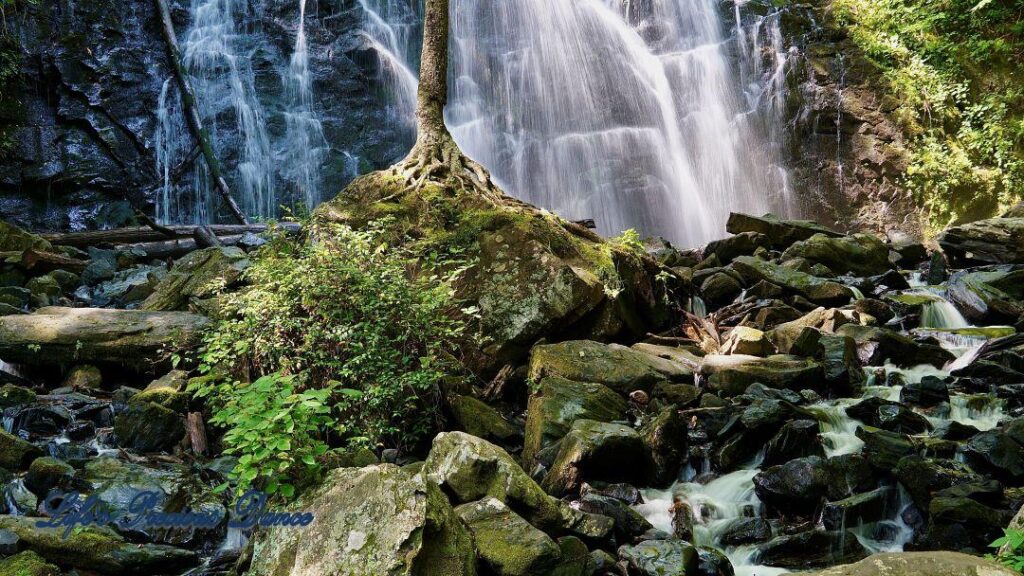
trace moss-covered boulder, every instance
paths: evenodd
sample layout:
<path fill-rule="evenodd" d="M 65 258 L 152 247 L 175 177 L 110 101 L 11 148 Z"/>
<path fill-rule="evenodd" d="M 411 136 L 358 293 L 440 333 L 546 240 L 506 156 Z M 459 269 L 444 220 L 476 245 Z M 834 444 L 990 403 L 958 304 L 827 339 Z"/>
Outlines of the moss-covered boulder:
<path fill-rule="evenodd" d="M 30 292 L 30 300 L 33 307 L 43 307 L 57 304 L 63 294 L 63 289 L 54 277 L 46 275 L 30 279 L 25 286 Z"/>
<path fill-rule="evenodd" d="M 250 576 L 277 576 L 285 574 L 342 574 L 354 576 L 468 576 L 476 574 L 474 548 L 472 538 L 437 485 L 389 463 L 361 468 L 343 468 L 330 471 L 321 486 L 301 497 L 290 509 L 299 512 L 310 512 L 314 517 L 306 527 L 274 527 L 261 532 L 255 539 Z"/>
<path fill-rule="evenodd" d="M 64 569 L 74 569 L 92 571 L 111 576 L 131 576 L 139 574 L 157 574 L 178 573 L 198 563 L 198 557 L 193 551 L 162 545 L 127 543 L 111 529 L 93 527 L 77 528 L 65 536 L 65 528 L 38 528 L 36 522 L 45 522 L 49 519 L 17 516 L 0 516 L 0 529 L 10 530 L 19 537 L 21 546 L 34 552 L 47 561 Z"/>
<path fill-rule="evenodd" d="M 40 498 L 45 498 L 51 489 L 58 488 L 69 488 L 75 473 L 75 469 L 67 463 L 51 457 L 41 457 L 33 460 L 24 479 L 25 486 Z"/>
<path fill-rule="evenodd" d="M 891 329 L 853 324 L 846 324 L 836 330 L 837 335 L 850 337 L 856 342 L 858 357 L 862 364 L 872 366 L 883 365 L 887 360 L 901 367 L 911 367 L 923 364 L 928 364 L 940 368 L 955 358 L 953 354 L 936 344 L 920 343 Z"/>
<path fill-rule="evenodd" d="M 497 499 L 486 497 L 478 501 L 461 505 L 455 508 L 455 512 L 465 523 L 473 537 L 481 561 L 486 567 L 486 572 L 498 576 L 541 576 L 549 574 L 559 561 L 561 554 L 560 546 L 543 532 L 535 528 Z"/>
<path fill-rule="evenodd" d="M 449 407 L 455 428 L 475 436 L 506 445 L 517 442 L 524 435 L 521 428 L 510 422 L 495 409 L 478 399 L 471 396 L 455 395 L 449 401 Z"/>
<path fill-rule="evenodd" d="M 246 253 L 237 247 L 212 247 L 192 252 L 178 260 L 167 275 L 162 279 L 150 296 L 143 301 L 140 307 L 145 310 L 177 310 L 185 308 L 192 299 L 205 299 L 214 296 L 237 281 L 249 263 Z"/>
<path fill-rule="evenodd" d="M 757 282 L 762 281 L 777 285 L 791 292 L 804 297 L 813 302 L 824 306 L 848 304 L 855 294 L 851 289 L 841 284 L 771 262 L 754 257 L 743 256 L 735 259 L 731 265 L 744 279 L 749 286 Z"/>
<path fill-rule="evenodd" d="M 0 576 L 61 576 L 61 570 L 56 566 L 49 563 L 35 552 L 29 551 L 25 551 L 4 559 L 0 561 Z"/>
<path fill-rule="evenodd" d="M 17 470 L 22 469 L 31 463 L 31 461 L 37 457 L 42 455 L 42 451 L 34 445 L 14 435 L 0 429 L 0 468 L 4 468 L 10 470 Z"/>
<path fill-rule="evenodd" d="M 860 276 L 872 276 L 882 274 L 891 269 L 892 266 L 889 261 L 889 247 L 879 238 L 871 234 L 858 233 L 850 236 L 834 237 L 823 234 L 817 234 L 805 240 L 794 243 L 782 255 L 783 260 L 801 258 L 824 265 L 834 272 L 841 274 L 848 273 Z"/>
<path fill-rule="evenodd" d="M 649 450 L 636 430 L 626 425 L 580 419 L 573 423 L 568 433 L 562 440 L 554 460 L 542 483 L 543 488 L 550 494 L 559 497 L 576 491 L 584 481 L 626 482 L 641 485 L 648 484 L 653 467 Z"/>
<path fill-rule="evenodd" d="M 882 553 L 873 555 L 856 563 L 828 568 L 820 571 L 804 573 L 803 576 L 990 576 L 1016 576 L 1017 572 L 996 562 L 971 555 L 954 552 L 940 551 L 921 552 Z"/>
<path fill-rule="evenodd" d="M 341 223 L 357 228 L 387 218 L 389 236 L 415 251 L 457 254 L 472 262 L 460 281 L 458 298 L 479 308 L 478 333 L 484 338 L 463 344 L 470 365 L 483 372 L 493 372 L 505 364 L 520 362 L 537 340 L 556 334 L 587 334 L 596 339 L 638 335 L 668 320 L 669 308 L 664 298 L 673 276 L 658 276 L 664 270 L 651 258 L 636 249 L 606 241 L 582 227 L 509 198 L 497 201 L 430 182 L 410 191 L 402 177 L 390 172 L 374 172 L 354 180 L 343 192 L 317 209 L 314 223 Z"/>
<path fill-rule="evenodd" d="M 96 390 L 101 389 L 103 381 L 102 373 L 99 368 L 93 365 L 81 364 L 73 367 L 66 373 L 62 386 L 82 390 Z"/>
<path fill-rule="evenodd" d="M 536 346 L 531 353 L 529 368 L 529 380 L 539 383 L 544 377 L 552 375 L 580 382 L 592 382 L 602 384 L 623 395 L 638 389 L 649 390 L 654 383 L 664 380 L 684 381 L 690 379 L 693 373 L 690 367 L 676 361 L 649 355 L 630 348 L 614 344 L 607 345 L 587 340 L 578 340 L 549 345 Z"/>
<path fill-rule="evenodd" d="M 550 446 L 565 436 L 573 422 L 578 419 L 586 419 L 607 422 L 624 419 L 627 405 L 623 397 L 602 384 L 577 382 L 556 376 L 550 376 L 541 380 L 537 390 L 529 399 L 526 420 L 526 432 L 522 458 L 526 469 L 530 470 L 536 463 L 536 457 L 541 450 Z"/>
<path fill-rule="evenodd" d="M 21 406 L 33 403 L 36 399 L 36 394 L 30 389 L 8 383 L 0 387 L 0 409 L 3 409 L 16 406 Z"/>
<path fill-rule="evenodd" d="M 688 422 L 674 406 L 669 406 L 643 424 L 640 430 L 641 436 L 651 455 L 652 470 L 651 484 L 660 487 L 668 486 L 678 478 L 680 471 L 688 456 Z"/>
<path fill-rule="evenodd" d="M 144 453 L 169 451 L 183 439 L 185 431 L 182 415 L 170 409 L 153 402 L 138 402 L 133 398 L 126 410 L 117 415 L 114 422 L 114 432 L 120 446 L 128 448 Z"/>
<path fill-rule="evenodd" d="M 750 232 L 742 232 L 729 237 L 708 243 L 703 251 L 706 256 L 714 255 L 721 263 L 727 263 L 737 256 L 748 255 L 753 255 L 757 249 L 763 247 L 767 248 L 771 246 L 771 241 L 768 236 L 751 230 Z"/>
<path fill-rule="evenodd" d="M 0 219 L 0 252 L 18 252 L 26 250 L 33 249 L 44 251 L 52 251 L 51 243 L 37 235 L 28 232 Z"/>
<path fill-rule="evenodd" d="M 841 234 L 820 225 L 812 221 L 802 220 L 784 220 L 772 214 L 767 214 L 760 217 L 739 213 L 731 213 L 727 222 L 727 231 L 733 234 L 739 234 L 751 232 L 765 235 L 773 248 L 782 248 L 790 245 L 798 241 L 805 240 L 817 234 L 821 234 L 831 237 L 839 237 Z"/>
<path fill-rule="evenodd" d="M 188 407 L 189 396 L 185 391 L 188 381 L 188 375 L 185 371 L 177 370 L 172 371 L 153 381 L 140 392 L 131 398 L 130 403 L 140 403 L 151 402 L 172 410 L 182 412 Z"/>
<path fill-rule="evenodd" d="M 701 369 L 701 374 L 706 380 L 707 388 L 726 396 L 733 396 L 741 394 L 752 384 L 759 383 L 771 388 L 795 390 L 810 389 L 820 389 L 824 383 L 822 366 L 812 359 L 786 355 L 774 355 L 764 358 L 755 356 L 735 355 L 710 355 L 705 357 Z"/>
<path fill-rule="evenodd" d="M 1013 324 L 1024 314 L 1024 266 L 992 266 L 960 271 L 953 274 L 948 281 L 948 294 L 950 299 L 969 320 L 984 324 L 1006 323 Z"/>
<path fill-rule="evenodd" d="M 698 549 L 690 543 L 679 540 L 647 540 L 632 546 L 623 546 L 618 551 L 619 559 L 627 565 L 630 574 L 636 574 L 640 576 L 689 576 L 697 574 L 700 561 Z"/>
<path fill-rule="evenodd" d="M 431 482 L 440 486 L 455 504 L 469 503 L 490 496 L 506 504 L 533 525 L 550 534 L 573 534 L 588 540 L 598 540 L 610 536 L 612 528 L 611 520 L 601 516 L 583 513 L 548 495 L 516 462 L 509 454 L 499 447 L 484 440 L 459 432 L 445 432 L 435 437 L 431 450 L 422 468 L 422 474 Z"/>
<path fill-rule="evenodd" d="M 820 528 L 794 534 L 780 536 L 759 547 L 755 557 L 756 562 L 770 566 L 798 569 L 817 568 L 834 564 L 854 562 L 868 556 L 868 552 L 860 542 L 852 531 L 845 530 L 829 531 Z"/>
<path fill-rule="evenodd" d="M 203 316 L 181 312 L 152 312 L 110 309 L 45 307 L 32 314 L 15 316 L 0 316 L 0 358 L 10 362 L 32 365 L 52 366 L 57 363 L 83 362 L 113 364 L 131 368 L 149 370 L 158 365 L 168 363 L 172 354 L 187 350 L 198 343 L 199 332 L 209 321 Z"/>
<path fill-rule="evenodd" d="M 995 264 L 1014 263 L 1024 263 L 1024 218 L 995 218 L 973 222 L 950 228 L 943 232 L 937 240 L 944 251 L 956 260 L 964 260 L 969 262 Z"/>

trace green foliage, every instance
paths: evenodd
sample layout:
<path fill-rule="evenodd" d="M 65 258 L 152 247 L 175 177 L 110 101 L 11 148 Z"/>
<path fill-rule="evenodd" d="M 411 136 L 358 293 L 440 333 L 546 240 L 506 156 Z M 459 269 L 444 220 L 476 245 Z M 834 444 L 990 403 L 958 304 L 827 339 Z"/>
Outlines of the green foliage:
<path fill-rule="evenodd" d="M 1024 571 L 1024 530 L 1008 528 L 1004 529 L 1004 536 L 992 542 L 989 546 L 998 549 L 1007 546 L 1007 552 L 1002 554 L 992 555 L 988 555 L 987 558 L 996 560 L 1005 565 L 1019 572 Z"/>
<path fill-rule="evenodd" d="M 848 29 L 852 39 L 881 70 L 898 103 L 893 115 L 912 138 L 907 184 L 917 192 L 931 210 L 932 224 L 938 228 L 955 221 L 989 216 L 1024 199 L 1024 88 L 1019 77 L 1024 59 L 1024 3 L 1019 0 L 996 2 L 973 0 L 833 0 L 837 20 Z"/>
<path fill-rule="evenodd" d="M 646 250 L 642 239 L 639 233 L 634 229 L 631 228 L 624 231 L 617 237 L 611 238 L 610 242 L 627 250 L 637 254 L 645 254 Z"/>
<path fill-rule="evenodd" d="M 250 288 L 225 296 L 225 318 L 206 336 L 200 368 L 208 377 L 192 380 L 191 392 L 205 399 L 214 412 L 213 422 L 227 429 L 224 440 L 227 450 L 240 456 L 235 478 L 242 488 L 253 483 L 290 493 L 293 478 L 315 475 L 319 469 L 315 458 L 331 447 L 411 447 L 435 430 L 438 392 L 440 381 L 459 369 L 449 351 L 465 330 L 464 315 L 455 305 L 453 284 L 463 269 L 454 262 L 419 256 L 381 242 L 384 225 L 372 225 L 364 232 L 338 225 L 316 229 L 315 239 L 299 244 L 279 238 L 261 249 L 245 276 Z"/>

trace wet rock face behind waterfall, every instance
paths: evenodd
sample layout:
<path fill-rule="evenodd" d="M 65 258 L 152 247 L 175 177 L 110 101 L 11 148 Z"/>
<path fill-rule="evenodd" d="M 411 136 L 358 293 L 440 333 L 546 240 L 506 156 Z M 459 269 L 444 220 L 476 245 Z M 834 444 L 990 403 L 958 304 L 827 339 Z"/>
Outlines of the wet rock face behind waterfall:
<path fill-rule="evenodd" d="M 131 211 L 122 200 L 127 196 L 139 207 L 155 202 L 162 181 L 155 166 L 159 100 L 163 83 L 172 75 L 152 0 L 68 2 L 19 3 L 17 17 L 8 17 L 5 22 L 21 53 L 21 74 L 14 91 L 16 104 L 0 113 L 5 122 L 11 118 L 13 146 L 0 163 L 0 213 L 13 222 L 35 229 L 75 229 L 118 226 L 131 218 Z M 323 193 L 329 198 L 357 173 L 386 165 L 403 155 L 413 139 L 408 125 L 394 120 L 378 84 L 380 61 L 360 32 L 366 17 L 358 2 L 334 0 L 312 3 L 305 20 L 314 105 L 331 148 L 323 163 L 321 175 Z M 281 80 L 287 74 L 299 18 L 298 3 L 290 0 L 254 0 L 236 24 L 246 37 L 257 29 L 252 56 L 256 87 L 274 157 L 283 160 L 287 151 L 282 149 L 289 101 Z M 220 113 L 208 126 L 226 151 L 221 159 L 230 185 L 236 184 L 239 145 L 234 112 L 229 103 L 210 102 Z M 172 16 L 180 39 L 190 26 L 189 1 L 171 2 Z M 278 200 L 285 203 L 298 193 L 280 173 L 275 173 Z M 188 172 L 179 184 L 192 186 Z"/>

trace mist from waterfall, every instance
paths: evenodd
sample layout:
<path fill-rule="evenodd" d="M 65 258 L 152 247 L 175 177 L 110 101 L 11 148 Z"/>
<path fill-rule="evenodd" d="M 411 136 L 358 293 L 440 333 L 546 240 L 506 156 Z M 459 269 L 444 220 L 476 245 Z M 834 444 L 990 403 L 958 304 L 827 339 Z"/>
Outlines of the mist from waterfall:
<path fill-rule="evenodd" d="M 786 173 L 778 160 L 781 141 L 775 126 L 784 103 L 786 51 L 782 48 L 777 15 L 764 16 L 747 25 L 739 21 L 731 34 L 721 18 L 716 0 L 517 0 L 513 2 L 477 2 L 453 0 L 451 11 L 451 86 L 446 120 L 462 150 L 486 166 L 507 192 L 571 219 L 595 218 L 600 231 L 611 235 L 633 227 L 648 235 L 660 235 L 684 245 L 696 245 L 722 234 L 729 211 L 790 213 Z"/>
<path fill-rule="evenodd" d="M 287 73 L 282 78 L 289 106 L 284 112 L 286 131 L 283 147 L 284 160 L 282 175 L 295 185 L 308 210 L 315 208 L 322 200 L 319 182 L 320 170 L 329 149 L 320 120 L 314 111 L 307 39 L 305 30 L 306 8 L 307 2 L 316 0 L 299 0 L 299 16 L 295 44 Z"/>

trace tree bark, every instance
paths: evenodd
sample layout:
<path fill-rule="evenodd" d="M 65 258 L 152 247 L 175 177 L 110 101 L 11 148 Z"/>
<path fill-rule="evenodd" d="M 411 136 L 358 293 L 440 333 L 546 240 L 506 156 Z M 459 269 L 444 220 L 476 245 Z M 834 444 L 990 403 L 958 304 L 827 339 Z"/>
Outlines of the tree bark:
<path fill-rule="evenodd" d="M 195 97 L 182 62 L 175 32 L 168 5 L 166 0 L 155 0 L 162 21 L 162 30 L 172 67 L 180 89 L 186 122 L 204 157 L 215 187 L 234 216 L 242 224 L 248 224 L 248 220 L 233 198 L 226 181 L 221 174 L 220 165 L 214 153 L 209 134 L 203 126 L 196 104 Z"/>
<path fill-rule="evenodd" d="M 424 28 L 420 72 L 417 97 L 417 140 L 409 155 L 392 169 L 405 178 L 408 189 L 415 189 L 430 181 L 474 191 L 496 202 L 508 200 L 499 188 L 491 182 L 490 175 L 483 167 L 463 154 L 448 131 L 444 121 L 444 108 L 447 103 L 448 85 L 449 0 L 425 0 Z"/>

